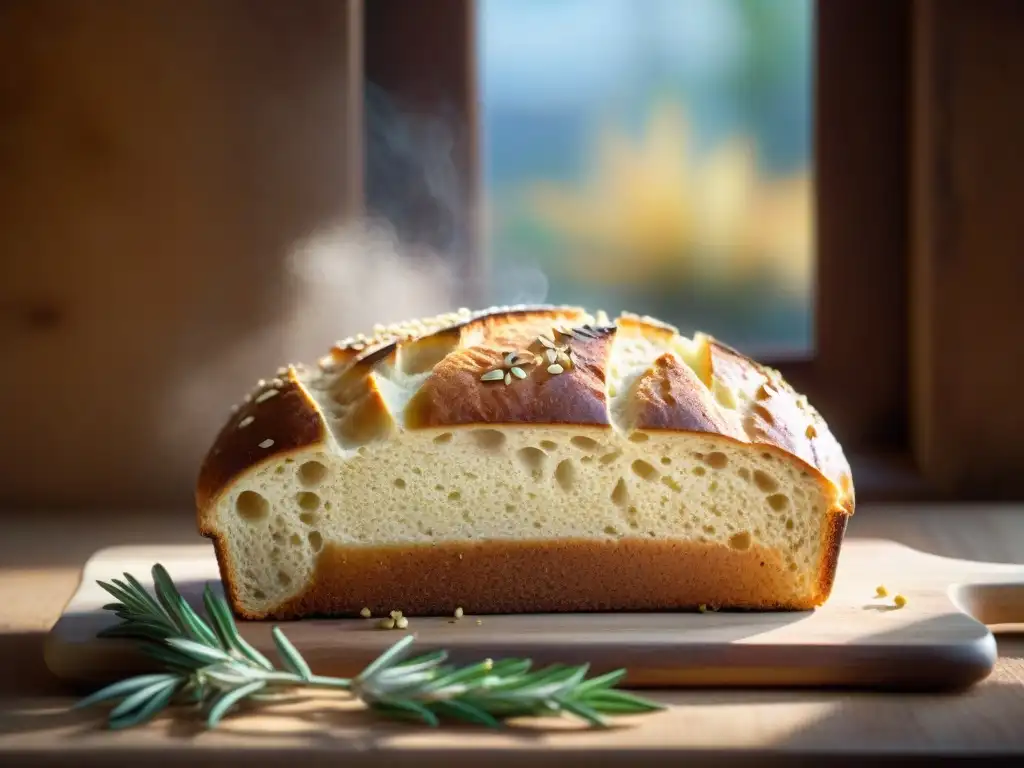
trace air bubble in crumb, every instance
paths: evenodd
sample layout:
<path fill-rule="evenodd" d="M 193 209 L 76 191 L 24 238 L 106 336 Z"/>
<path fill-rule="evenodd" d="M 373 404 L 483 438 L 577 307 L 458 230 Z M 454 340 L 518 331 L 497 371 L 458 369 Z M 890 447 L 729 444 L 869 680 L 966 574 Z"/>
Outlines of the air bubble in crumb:
<path fill-rule="evenodd" d="M 623 506 L 626 504 L 628 497 L 628 493 L 626 484 L 624 478 L 619 478 L 617 484 L 615 485 L 611 494 L 611 501 L 618 506 Z"/>
<path fill-rule="evenodd" d="M 750 533 L 746 531 L 742 531 L 731 536 L 729 540 L 729 546 L 734 549 L 742 551 L 748 550 L 751 546 L 752 542 L 752 538 Z"/>
<path fill-rule="evenodd" d="M 557 482 L 562 489 L 567 492 L 571 490 L 573 486 L 575 478 L 575 469 L 572 460 L 568 459 L 563 459 L 557 466 L 554 475 Z"/>
<path fill-rule="evenodd" d="M 540 444 L 541 448 L 547 451 L 553 451 L 557 449 L 558 445 L 554 441 L 548 440 L 543 440 Z"/>
<path fill-rule="evenodd" d="M 760 490 L 765 493 L 770 493 L 778 489 L 778 483 L 775 478 L 761 470 L 754 470 L 753 477 L 755 483 Z"/>
<path fill-rule="evenodd" d="M 711 468 L 717 470 L 725 468 L 728 463 L 728 458 L 724 453 L 716 451 L 707 455 L 704 460 Z"/>
<path fill-rule="evenodd" d="M 696 477 L 704 476 L 706 473 L 706 468 L 699 466 L 693 467 L 692 472 Z"/>
<path fill-rule="evenodd" d="M 776 493 L 767 497 L 767 501 L 770 507 L 775 511 L 782 511 L 788 508 L 790 504 L 790 498 L 784 494 Z"/>
<path fill-rule="evenodd" d="M 433 438 L 433 442 L 438 445 L 449 443 L 453 438 L 453 434 L 450 432 L 445 432 Z"/>
<path fill-rule="evenodd" d="M 576 448 L 587 451 L 595 451 L 600 447 L 598 441 L 586 436 L 575 436 L 571 438 L 570 443 Z"/>
<path fill-rule="evenodd" d="M 641 459 L 633 460 L 631 467 L 634 473 L 645 480 L 652 481 L 658 478 L 658 472 L 651 464 Z"/>
<path fill-rule="evenodd" d="M 495 450 L 503 446 L 506 440 L 504 433 L 494 429 L 476 429 L 471 433 L 473 439 L 479 447 L 489 450 Z"/>
<path fill-rule="evenodd" d="M 518 450 L 516 454 L 525 467 L 531 470 L 539 470 L 543 465 L 546 455 L 543 451 L 538 448 L 532 446 L 528 446 Z"/>
<path fill-rule="evenodd" d="M 240 517 L 248 522 L 253 523 L 258 522 L 264 519 L 269 515 L 270 507 L 269 502 L 263 496 L 256 492 L 247 490 L 240 493 L 235 504 L 236 511 Z"/>
<path fill-rule="evenodd" d="M 299 466 L 298 473 L 299 480 L 304 486 L 311 487 L 318 485 L 324 480 L 328 472 L 327 467 L 318 461 L 308 461 Z"/>
<path fill-rule="evenodd" d="M 307 536 L 309 542 L 314 552 L 318 552 L 322 549 L 323 543 L 323 539 L 321 533 L 318 531 L 310 531 Z"/>
<path fill-rule="evenodd" d="M 393 483 L 396 488 L 403 489 L 406 487 L 406 481 L 402 478 L 395 478 Z"/>
<path fill-rule="evenodd" d="M 310 492 L 300 492 L 297 496 L 297 500 L 300 508 L 308 512 L 316 511 L 320 507 L 321 499 L 317 494 Z"/>
<path fill-rule="evenodd" d="M 645 442 L 649 440 L 649 435 L 645 433 L 641 432 L 635 432 L 630 435 L 629 440 L 635 443 L 640 443 Z"/>

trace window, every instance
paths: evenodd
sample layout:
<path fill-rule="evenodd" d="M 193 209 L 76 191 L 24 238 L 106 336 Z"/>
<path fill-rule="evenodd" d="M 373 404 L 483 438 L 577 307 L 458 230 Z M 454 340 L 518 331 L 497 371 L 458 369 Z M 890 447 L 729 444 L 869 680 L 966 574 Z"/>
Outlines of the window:
<path fill-rule="evenodd" d="M 489 224 L 483 245 L 491 260 L 490 300 L 494 303 L 567 303 L 654 315 L 690 333 L 702 329 L 756 355 L 802 356 L 812 350 L 813 287 L 812 6 L 810 0 L 647 0 L 641 8 L 634 0 L 480 0 L 476 14 L 483 193 Z"/>

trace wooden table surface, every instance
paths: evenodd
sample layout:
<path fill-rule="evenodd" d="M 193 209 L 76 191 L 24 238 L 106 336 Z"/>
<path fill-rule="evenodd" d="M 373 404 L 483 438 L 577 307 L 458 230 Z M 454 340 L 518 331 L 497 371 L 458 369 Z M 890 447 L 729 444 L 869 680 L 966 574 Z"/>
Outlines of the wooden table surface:
<path fill-rule="evenodd" d="M 50 676 L 42 660 L 42 639 L 75 587 L 82 564 L 96 549 L 113 544 L 195 541 L 189 513 L 22 513 L 0 511 L 0 650 L 0 765 L 139 765 L 145 761 L 160 764 L 270 765 L 296 761 L 306 765 L 447 765 L 462 759 L 485 760 L 489 766 L 512 764 L 666 764 L 708 762 L 788 764 L 830 757 L 859 762 L 866 757 L 1024 755 L 1024 634 L 999 635 L 1000 660 L 993 675 L 968 693 L 938 696 L 835 692 L 727 691 L 670 691 L 651 694 L 670 706 L 666 711 L 623 721 L 609 731 L 594 732 L 561 722 L 519 726 L 498 733 L 463 727 L 437 730 L 381 722 L 344 703 L 284 706 L 272 714 L 233 716 L 214 732 L 197 731 L 192 720 L 164 718 L 140 729 L 114 733 L 101 729 L 96 712 L 67 712 L 75 696 Z M 1017 506 L 931 506 L 861 507 L 851 524 L 849 536 L 883 537 L 944 556 L 999 562 L 1024 562 L 1024 508 Z"/>

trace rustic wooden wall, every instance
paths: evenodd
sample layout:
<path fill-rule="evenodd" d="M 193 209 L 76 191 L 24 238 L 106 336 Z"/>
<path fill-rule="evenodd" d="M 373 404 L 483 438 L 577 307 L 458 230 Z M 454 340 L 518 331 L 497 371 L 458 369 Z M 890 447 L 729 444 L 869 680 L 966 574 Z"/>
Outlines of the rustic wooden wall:
<path fill-rule="evenodd" d="M 1020 397 L 1024 370 L 1024 154 L 1019 147 L 1024 130 L 1024 4 L 1015 0 L 920 0 L 914 4 L 912 136 L 913 155 L 911 296 L 913 437 L 915 454 L 926 480 L 950 493 L 969 498 L 1021 498 L 1024 461 L 1024 398 Z"/>
<path fill-rule="evenodd" d="M 302 350 L 282 328 L 295 312 L 287 259 L 299 241 L 357 209 L 360 186 L 357 3 L 321 0 L 286 3 L 186 0 L 13 0 L 0 3 L 0 441 L 0 504 L 187 504 L 199 456 L 231 404 L 259 375 L 301 351 L 317 349 L 336 337 L 323 327 L 305 335 Z"/>

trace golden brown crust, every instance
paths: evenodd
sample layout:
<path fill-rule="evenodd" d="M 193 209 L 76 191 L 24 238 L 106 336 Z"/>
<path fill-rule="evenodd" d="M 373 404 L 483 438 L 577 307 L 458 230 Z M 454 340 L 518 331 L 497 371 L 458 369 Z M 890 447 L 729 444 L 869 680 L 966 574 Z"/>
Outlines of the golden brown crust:
<path fill-rule="evenodd" d="M 614 329 L 597 329 L 579 332 L 573 339 L 571 348 L 576 362 L 561 373 L 549 373 L 545 347 L 537 339 L 542 334 L 551 334 L 551 319 L 544 320 L 517 327 L 517 334 L 503 333 L 500 342 L 491 340 L 485 345 L 465 347 L 449 355 L 437 367 L 406 408 L 405 425 L 410 429 L 478 424 L 568 424 L 609 426 L 604 377 Z M 514 378 L 511 386 L 501 381 L 482 381 L 481 374 L 494 370 L 510 371 L 513 366 L 505 362 L 505 355 L 517 351 L 525 361 L 517 366 L 529 375 L 524 379 Z M 475 329 L 466 328 L 467 336 Z"/>
<path fill-rule="evenodd" d="M 294 368 L 290 368 L 276 379 L 260 384 L 222 428 L 200 469 L 196 491 L 196 498 L 200 528 L 205 534 L 204 514 L 222 490 L 245 471 L 278 455 L 285 454 L 323 442 L 326 437 L 325 426 L 307 392 L 299 382 Z"/>
<path fill-rule="evenodd" d="M 749 442 L 777 447 L 818 471 L 844 493 L 843 507 L 852 515 L 854 508 L 853 485 L 849 466 L 839 444 L 820 415 L 775 371 L 756 362 L 721 342 L 711 339 L 708 343 L 712 380 L 744 395 L 748 400 L 741 426 Z"/>
<path fill-rule="evenodd" d="M 743 440 L 739 431 L 718 405 L 692 369 L 673 355 L 667 353 L 660 356 L 648 371 L 637 380 L 632 393 L 634 429 L 653 429 L 716 433 Z"/>
<path fill-rule="evenodd" d="M 826 558 L 831 572 L 822 573 L 815 585 L 800 585 L 777 552 L 756 546 L 740 551 L 720 544 L 623 539 L 616 541 L 561 540 L 464 542 L 382 547 L 327 546 L 320 554 L 310 587 L 266 615 L 250 615 L 246 618 L 294 619 L 299 617 L 356 615 L 366 606 L 377 616 L 399 609 L 406 615 L 449 615 L 459 606 L 468 614 L 506 613 L 693 610 L 702 605 L 758 610 L 809 610 L 821 604 L 827 597 L 834 574 L 835 557 Z M 828 539 L 837 543 L 842 534 L 834 522 Z"/>

